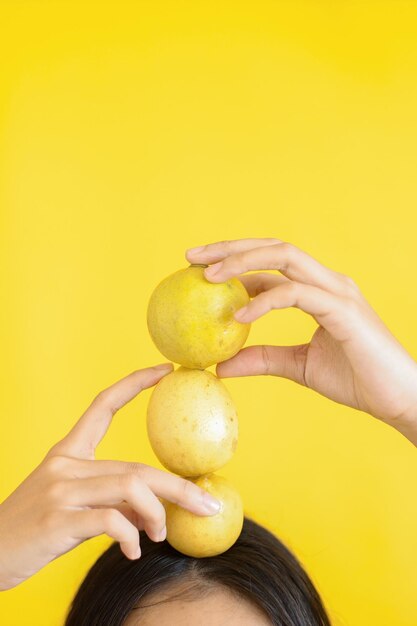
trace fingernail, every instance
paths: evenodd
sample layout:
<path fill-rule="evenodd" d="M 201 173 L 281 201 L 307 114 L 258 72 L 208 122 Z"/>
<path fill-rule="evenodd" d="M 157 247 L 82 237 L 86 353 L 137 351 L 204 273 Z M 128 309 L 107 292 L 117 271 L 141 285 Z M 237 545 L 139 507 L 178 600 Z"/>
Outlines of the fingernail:
<path fill-rule="evenodd" d="M 245 306 L 237 311 L 234 315 L 234 318 L 238 321 L 239 321 L 243 320 L 247 312 L 248 308 L 249 307 Z"/>
<path fill-rule="evenodd" d="M 204 272 L 206 276 L 210 276 L 211 277 L 215 275 L 220 269 L 222 266 L 222 262 L 218 262 L 208 267 Z"/>
<path fill-rule="evenodd" d="M 199 246 L 197 247 L 191 248 L 186 251 L 188 255 L 189 254 L 197 254 L 203 251 L 205 247 L 206 246 Z"/>
<path fill-rule="evenodd" d="M 206 492 L 203 493 L 202 501 L 203 507 L 206 509 L 209 514 L 215 514 L 219 512 L 221 508 L 221 503 L 216 499 L 212 496 Z"/>
<path fill-rule="evenodd" d="M 165 526 L 164 528 L 161 532 L 158 537 L 158 541 L 161 542 L 165 540 L 167 535 L 167 530 Z"/>
<path fill-rule="evenodd" d="M 165 364 L 160 364 L 156 366 L 153 367 L 153 369 L 158 370 L 169 370 L 173 368 L 173 365 L 170 363 L 163 363 Z"/>

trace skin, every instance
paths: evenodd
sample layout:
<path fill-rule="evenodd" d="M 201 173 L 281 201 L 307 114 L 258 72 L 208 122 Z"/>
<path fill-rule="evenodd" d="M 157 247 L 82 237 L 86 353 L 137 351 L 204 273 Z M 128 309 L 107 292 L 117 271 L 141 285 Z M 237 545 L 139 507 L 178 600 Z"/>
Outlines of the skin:
<path fill-rule="evenodd" d="M 190 263 L 209 265 L 204 274 L 209 281 L 219 283 L 234 277 L 240 278 L 253 300 L 234 314 L 237 321 L 250 323 L 272 310 L 293 307 L 299 308 L 314 318 L 319 325 L 309 343 L 295 346 L 253 346 L 243 349 L 233 358 L 217 365 L 218 377 L 269 375 L 285 377 L 306 386 L 335 401 L 366 412 L 395 428 L 417 446 L 417 364 L 384 324 L 366 300 L 352 279 L 324 266 L 294 245 L 275 239 L 246 239 L 211 244 L 187 251 L 187 258 Z M 170 364 L 135 372 L 99 394 L 68 435 L 53 447 L 39 466 L 0 506 L 0 590 L 11 588 L 28 578 L 52 560 L 69 551 L 88 538 L 105 533 L 119 542 L 123 553 L 130 559 L 140 558 L 139 529 L 143 529 L 153 541 L 162 541 L 166 536 L 165 511 L 158 498 L 163 498 L 199 515 L 211 515 L 217 513 L 219 503 L 191 482 L 139 463 L 94 460 L 95 449 L 105 434 L 115 413 L 142 390 L 155 384 L 173 368 Z M 276 270 L 266 274 L 261 270 Z"/>
<path fill-rule="evenodd" d="M 154 594 L 144 602 L 146 608 L 141 608 L 132 612 L 125 622 L 125 626 L 193 626 L 200 624 L 207 626 L 270 626 L 272 622 L 256 606 L 244 599 L 233 594 L 226 589 L 218 587 L 206 593 L 198 594 L 196 598 L 190 599 L 181 599 L 181 588 L 172 587 L 165 593 Z M 154 606 L 146 606 L 154 603 Z"/>
<path fill-rule="evenodd" d="M 253 322 L 274 309 L 296 307 L 313 317 L 319 325 L 309 343 L 295 346 L 251 346 L 240 351 L 235 357 L 218 365 L 217 372 L 219 377 L 258 375 L 266 374 L 284 377 L 306 386 L 335 401 L 366 412 L 395 428 L 417 446 L 417 364 L 384 324 L 366 300 L 353 280 L 324 266 L 294 245 L 275 239 L 246 239 L 216 243 L 189 250 L 186 256 L 190 262 L 211 265 L 205 271 L 206 278 L 215 284 L 238 276 L 252 297 L 250 304 L 235 313 L 235 319 L 242 322 Z M 244 273 L 254 270 L 277 270 L 275 274 L 259 272 L 248 276 Z"/>
<path fill-rule="evenodd" d="M 140 557 L 139 530 L 144 529 L 152 541 L 162 541 L 166 538 L 165 510 L 159 498 L 174 502 L 198 515 L 212 515 L 218 511 L 219 503 L 210 495 L 189 481 L 140 463 L 95 460 L 95 449 L 105 434 L 116 412 L 144 389 L 156 384 L 163 376 L 172 371 L 172 364 L 163 365 L 134 372 L 100 393 L 68 434 L 50 450 L 42 462 L 0 507 L 0 590 L 10 589 L 28 578 L 52 560 L 69 551 L 90 537 L 105 534 L 119 542 L 123 552 L 129 560 Z"/>

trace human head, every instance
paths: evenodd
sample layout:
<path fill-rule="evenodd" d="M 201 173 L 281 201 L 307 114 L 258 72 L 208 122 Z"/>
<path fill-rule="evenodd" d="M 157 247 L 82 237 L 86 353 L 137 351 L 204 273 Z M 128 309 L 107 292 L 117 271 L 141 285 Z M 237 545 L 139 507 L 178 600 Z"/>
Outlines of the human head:
<path fill-rule="evenodd" d="M 148 620 L 149 609 L 154 613 L 164 604 L 164 612 L 172 609 L 172 626 L 180 626 L 185 621 L 176 621 L 177 603 L 210 602 L 216 593 L 219 602 L 227 605 L 228 599 L 241 609 L 247 606 L 247 614 L 252 614 L 252 622 L 249 618 L 245 623 L 260 623 L 281 626 L 331 626 L 317 592 L 308 576 L 291 552 L 271 533 L 253 521 L 245 519 L 241 535 L 235 544 L 226 552 L 214 557 L 199 559 L 184 556 L 172 548 L 167 542 L 155 543 L 141 534 L 142 557 L 138 560 L 130 561 L 121 552 L 118 544 L 114 544 L 100 556 L 83 581 L 73 601 L 65 626 L 117 626 L 159 622 Z M 199 620 L 198 624 L 205 625 L 204 621 Z M 255 621 L 256 613 L 260 618 Z"/>

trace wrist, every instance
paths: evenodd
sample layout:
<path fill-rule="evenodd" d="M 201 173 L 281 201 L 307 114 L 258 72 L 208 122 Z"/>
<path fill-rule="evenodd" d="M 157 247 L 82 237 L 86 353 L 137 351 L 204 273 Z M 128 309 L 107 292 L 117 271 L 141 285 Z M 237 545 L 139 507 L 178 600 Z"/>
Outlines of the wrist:
<path fill-rule="evenodd" d="M 417 447 L 417 400 L 415 404 L 411 405 L 407 410 L 398 415 L 393 419 L 388 422 L 388 423 L 401 433 L 407 438 Z"/>

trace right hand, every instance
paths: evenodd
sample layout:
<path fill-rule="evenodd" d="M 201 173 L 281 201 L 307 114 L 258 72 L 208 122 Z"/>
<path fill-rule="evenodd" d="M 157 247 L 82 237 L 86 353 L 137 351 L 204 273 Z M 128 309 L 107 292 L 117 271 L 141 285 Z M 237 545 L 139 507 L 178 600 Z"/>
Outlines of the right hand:
<path fill-rule="evenodd" d="M 140 557 L 139 530 L 144 529 L 152 541 L 162 541 L 166 538 L 165 510 L 159 498 L 174 502 L 198 515 L 212 515 L 219 511 L 219 502 L 188 480 L 140 463 L 100 460 L 95 460 L 95 449 L 105 434 L 116 412 L 144 389 L 155 384 L 173 368 L 167 364 L 135 372 L 100 393 L 69 433 L 49 451 L 44 460 L 0 506 L 0 590 L 10 589 L 31 576 L 52 560 L 69 551 L 88 538 L 105 533 L 120 543 L 121 549 L 128 559 L 136 559 Z"/>
<path fill-rule="evenodd" d="M 220 242 L 188 250 L 187 259 L 192 263 L 200 263 L 210 265 L 205 271 L 206 278 L 213 283 L 221 283 L 233 277 L 239 277 L 253 299 L 248 305 L 234 314 L 239 322 L 251 323 L 273 309 L 296 307 L 313 317 L 319 325 L 309 343 L 295 346 L 252 346 L 245 348 L 232 358 L 216 366 L 219 377 L 267 374 L 286 377 L 306 386 L 335 401 L 369 413 L 396 428 L 417 445 L 417 364 L 396 339 L 368 303 L 352 279 L 326 267 L 295 246 L 276 239 L 245 239 L 236 241 Z M 260 273 L 246 275 L 252 270 L 277 270 L 281 275 Z"/>

